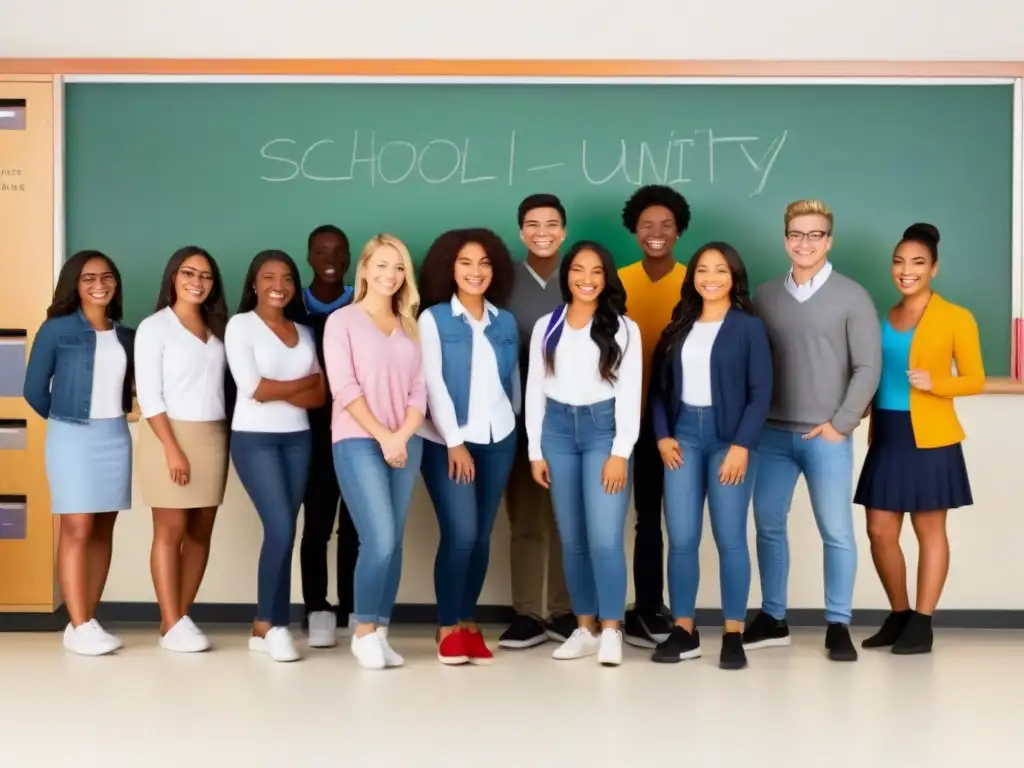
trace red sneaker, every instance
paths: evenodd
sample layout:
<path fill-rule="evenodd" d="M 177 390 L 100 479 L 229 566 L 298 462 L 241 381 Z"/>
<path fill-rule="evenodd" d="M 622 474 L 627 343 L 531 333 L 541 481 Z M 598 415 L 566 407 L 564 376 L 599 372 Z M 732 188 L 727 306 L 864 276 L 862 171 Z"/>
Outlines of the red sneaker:
<path fill-rule="evenodd" d="M 448 665 L 460 665 L 468 663 L 470 660 L 467 636 L 469 634 L 464 629 L 456 629 L 442 639 L 438 646 L 438 658 L 441 663 Z"/>
<path fill-rule="evenodd" d="M 463 633 L 466 637 L 466 647 L 468 654 L 469 663 L 475 665 L 489 665 L 493 663 L 494 658 L 492 653 L 487 646 L 482 633 L 478 631 L 475 632 L 464 629 Z"/>

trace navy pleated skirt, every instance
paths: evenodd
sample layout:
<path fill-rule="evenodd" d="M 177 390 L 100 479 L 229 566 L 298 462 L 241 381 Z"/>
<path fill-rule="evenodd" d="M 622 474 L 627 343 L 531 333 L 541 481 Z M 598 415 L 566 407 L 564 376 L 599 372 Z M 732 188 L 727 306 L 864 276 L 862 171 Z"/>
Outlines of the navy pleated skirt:
<path fill-rule="evenodd" d="M 918 448 L 915 443 L 909 411 L 875 410 L 873 414 L 873 436 L 862 470 L 853 502 L 867 508 L 905 513 L 951 509 L 972 505 L 973 499 L 961 443 L 935 448 Z"/>

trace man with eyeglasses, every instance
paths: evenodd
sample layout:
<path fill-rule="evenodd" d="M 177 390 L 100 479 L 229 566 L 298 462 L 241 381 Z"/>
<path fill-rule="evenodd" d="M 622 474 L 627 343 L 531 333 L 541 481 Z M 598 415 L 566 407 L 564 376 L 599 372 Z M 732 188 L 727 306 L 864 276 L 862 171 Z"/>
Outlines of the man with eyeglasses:
<path fill-rule="evenodd" d="M 826 650 L 833 661 L 856 661 L 858 656 L 849 633 L 857 558 L 853 519 L 853 457 L 852 434 L 864 416 L 878 386 L 881 367 L 881 331 L 876 309 L 868 292 L 856 282 L 834 271 L 827 257 L 833 243 L 833 215 L 826 204 L 813 199 L 790 203 L 785 214 L 785 246 L 792 264 L 787 274 L 758 287 L 754 300 L 756 312 L 766 324 L 773 350 L 774 370 L 773 402 L 758 450 L 759 458 L 753 501 L 762 601 L 760 612 L 744 633 L 744 648 L 750 650 L 791 644 L 786 618 L 789 559 L 787 520 L 797 479 L 803 473 L 808 486 L 814 517 L 824 544 Z"/>

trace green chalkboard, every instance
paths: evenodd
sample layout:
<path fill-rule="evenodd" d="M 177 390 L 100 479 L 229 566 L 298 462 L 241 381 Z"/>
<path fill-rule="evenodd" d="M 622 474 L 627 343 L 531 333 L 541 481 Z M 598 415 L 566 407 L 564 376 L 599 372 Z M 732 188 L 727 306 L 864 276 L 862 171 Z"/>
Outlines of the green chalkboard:
<path fill-rule="evenodd" d="M 100 84 L 78 83 L 66 87 L 66 249 L 96 248 L 109 253 L 123 270 L 128 321 L 135 323 L 151 310 L 164 261 L 176 247 L 191 243 L 207 248 L 221 262 L 233 304 L 248 262 L 261 248 L 282 248 L 303 264 L 306 234 L 320 223 L 335 223 L 349 232 L 355 252 L 376 231 L 391 231 L 405 240 L 418 258 L 436 235 L 449 227 L 489 226 L 518 246 L 515 207 L 527 193 L 557 193 L 568 207 L 569 239 L 592 238 L 606 243 L 623 265 L 639 256 L 619 217 L 623 202 L 640 183 L 670 183 L 685 193 L 692 205 L 693 223 L 676 248 L 681 261 L 706 240 L 725 239 L 741 249 L 756 284 L 786 269 L 781 216 L 787 201 L 805 197 L 824 198 L 836 213 L 835 267 L 865 284 L 883 312 L 896 298 L 887 267 L 892 248 L 906 226 L 916 221 L 934 222 L 942 231 L 940 292 L 973 310 L 982 329 L 986 366 L 992 376 L 1008 373 L 1010 338 L 1012 88 L 1008 85 L 915 86 L 895 85 L 742 85 Z"/>

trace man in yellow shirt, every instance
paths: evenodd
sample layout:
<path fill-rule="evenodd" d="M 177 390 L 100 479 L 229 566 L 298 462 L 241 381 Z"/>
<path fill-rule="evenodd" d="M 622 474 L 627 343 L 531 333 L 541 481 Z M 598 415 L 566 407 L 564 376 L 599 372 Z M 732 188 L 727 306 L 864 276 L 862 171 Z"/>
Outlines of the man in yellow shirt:
<path fill-rule="evenodd" d="M 618 271 L 627 295 L 627 314 L 640 328 L 643 353 L 643 388 L 644 404 L 640 435 L 634 450 L 634 501 L 636 516 L 633 568 L 635 604 L 626 614 L 625 641 L 635 646 L 653 648 L 668 638 L 672 625 L 671 615 L 664 605 L 664 564 L 662 526 L 664 471 L 653 430 L 646 396 L 652 372 L 652 358 L 661 333 L 670 321 L 672 312 L 679 299 L 686 268 L 673 257 L 673 247 L 690 223 L 690 208 L 685 198 L 670 186 L 650 185 L 638 189 L 625 205 L 622 216 L 623 224 L 635 237 L 643 254 L 643 259 Z"/>

